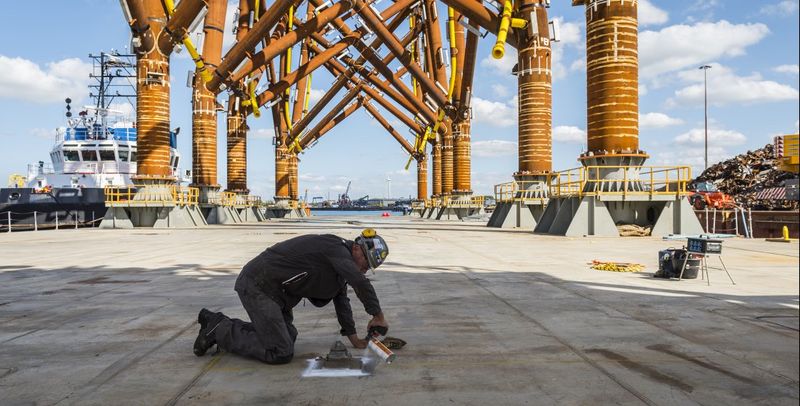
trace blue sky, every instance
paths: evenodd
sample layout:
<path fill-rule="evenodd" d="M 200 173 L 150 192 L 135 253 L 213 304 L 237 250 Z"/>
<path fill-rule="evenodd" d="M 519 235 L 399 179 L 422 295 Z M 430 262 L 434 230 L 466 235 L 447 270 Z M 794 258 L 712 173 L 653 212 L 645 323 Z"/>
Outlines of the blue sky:
<path fill-rule="evenodd" d="M 640 1 L 640 144 L 651 156 L 648 165 L 692 165 L 697 173 L 703 165 L 703 77 L 697 66 L 709 63 L 710 162 L 715 162 L 769 143 L 774 135 L 798 132 L 798 0 L 729 1 L 709 0 Z M 31 30 L 30 7 L 19 1 L 6 4 L 0 18 L 0 164 L 2 180 L 12 173 L 24 173 L 27 164 L 47 158 L 55 128 L 63 125 L 63 99 L 70 96 L 78 106 L 88 102 L 88 53 L 124 48 L 129 41 L 129 32 L 117 0 L 40 1 L 35 24 Z M 309 196 L 337 196 L 352 179 L 351 196 L 386 196 L 389 176 L 393 196 L 416 195 L 416 176 L 413 166 L 409 172 L 402 170 L 407 157 L 398 144 L 363 112 L 359 111 L 321 139 L 319 143 L 300 157 L 300 192 L 308 191 Z M 516 168 L 516 79 L 510 73 L 515 53 L 497 62 L 489 54 L 494 38 L 490 34 L 480 44 L 473 102 L 473 189 L 478 193 L 490 193 L 494 184 L 508 181 Z M 554 170 L 577 167 L 576 158 L 585 146 L 585 29 L 583 9 L 566 0 L 553 0 L 549 17 L 560 20 L 561 42 L 554 45 L 553 121 L 554 133 Z M 269 113 L 250 121 L 248 182 L 253 193 L 269 198 L 274 194 L 272 125 Z M 182 128 L 178 145 L 185 158 L 182 167 L 190 168 L 191 142 L 190 89 L 185 87 L 186 75 L 193 65 L 184 52 L 172 58 L 172 126 Z M 221 116 L 219 131 L 219 182 L 225 186 L 224 123 Z M 318 98 L 332 81 L 328 73 L 317 73 L 313 80 L 314 95 Z M 397 120 L 390 120 L 405 135 L 411 136 Z M 232 20 L 233 3 L 229 5 L 229 27 Z"/>

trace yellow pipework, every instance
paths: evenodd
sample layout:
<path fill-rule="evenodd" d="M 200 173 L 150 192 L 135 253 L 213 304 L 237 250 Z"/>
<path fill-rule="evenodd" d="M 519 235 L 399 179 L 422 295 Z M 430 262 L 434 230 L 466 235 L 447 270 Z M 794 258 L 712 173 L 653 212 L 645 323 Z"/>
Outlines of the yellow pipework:
<path fill-rule="evenodd" d="M 261 114 L 256 98 L 255 89 L 256 91 L 257 81 L 252 79 L 248 85 L 249 99 L 241 104 L 246 106 L 248 105 L 252 107 L 253 116 L 256 118 L 259 118 Z"/>
<path fill-rule="evenodd" d="M 301 117 L 304 117 L 308 111 L 310 97 L 311 91 L 311 85 L 313 74 L 309 72 L 308 78 L 306 82 L 305 96 L 304 101 L 303 111 L 302 112 Z"/>
<path fill-rule="evenodd" d="M 286 117 L 287 127 L 291 132 L 292 126 L 292 122 L 290 112 L 290 97 L 291 93 L 290 88 L 287 88 L 285 93 L 284 112 Z M 291 72 L 292 62 L 292 47 L 289 47 L 286 52 L 286 67 L 285 67 L 287 76 Z M 288 11 L 287 26 L 287 33 L 292 31 L 294 15 L 294 6 L 291 6 Z"/>
<path fill-rule="evenodd" d="M 299 153 L 303 150 L 299 142 L 299 136 L 294 138 L 289 146 L 288 151 L 290 153 Z"/>
<path fill-rule="evenodd" d="M 205 83 L 212 79 L 212 75 L 206 68 L 201 56 L 200 56 L 188 35 L 184 35 L 181 41 L 194 62 L 200 76 Z M 163 0 L 169 16 L 173 15 L 175 7 L 173 0 Z"/>
<path fill-rule="evenodd" d="M 455 53 L 451 51 L 451 68 L 448 92 L 448 98 L 452 103 L 452 98 L 455 85 L 456 81 L 457 63 L 457 57 Z M 454 10 L 452 7 L 448 7 L 449 27 L 449 39 L 451 46 L 451 50 L 456 49 L 456 40 L 455 29 Z"/>
<path fill-rule="evenodd" d="M 497 40 L 492 50 L 492 56 L 496 59 L 501 59 L 504 55 L 507 35 L 511 22 L 512 4 L 511 0 L 504 0 L 503 10 L 497 36 Z"/>
<path fill-rule="evenodd" d="M 527 26 L 527 22 L 525 19 L 517 18 L 512 18 L 511 21 L 511 27 L 517 29 L 526 28 Z"/>
<path fill-rule="evenodd" d="M 254 23 L 258 21 L 259 17 L 260 0 L 255 0 L 254 5 Z"/>
<path fill-rule="evenodd" d="M 412 41 L 411 46 L 411 63 L 415 63 L 416 45 L 416 41 Z M 412 88 L 413 92 L 415 96 L 418 96 L 417 82 L 415 77 L 411 74 Z M 415 22 L 415 17 L 412 15 L 409 19 L 409 25 L 410 31 L 414 32 Z M 409 165 L 411 161 L 410 159 L 406 166 L 406 170 Z"/>

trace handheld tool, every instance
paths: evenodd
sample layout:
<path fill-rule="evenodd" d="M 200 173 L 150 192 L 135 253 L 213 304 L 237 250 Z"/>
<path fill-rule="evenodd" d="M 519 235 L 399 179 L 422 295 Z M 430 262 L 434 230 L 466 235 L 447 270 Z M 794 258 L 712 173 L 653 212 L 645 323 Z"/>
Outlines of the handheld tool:
<path fill-rule="evenodd" d="M 367 348 L 377 355 L 376 356 L 388 364 L 390 364 L 398 357 L 387 347 L 381 342 L 379 338 L 385 335 L 388 331 L 388 327 L 378 326 L 374 326 L 369 328 L 367 336 L 365 338 L 368 342 Z"/>

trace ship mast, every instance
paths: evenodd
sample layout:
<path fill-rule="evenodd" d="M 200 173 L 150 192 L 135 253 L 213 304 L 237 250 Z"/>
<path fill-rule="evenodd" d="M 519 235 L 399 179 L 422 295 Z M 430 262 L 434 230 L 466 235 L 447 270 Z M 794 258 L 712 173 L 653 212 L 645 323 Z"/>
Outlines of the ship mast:
<path fill-rule="evenodd" d="M 95 101 L 96 114 L 100 116 L 102 129 L 105 133 L 107 123 L 108 107 L 117 98 L 123 98 L 134 107 L 136 98 L 135 87 L 136 71 L 135 54 L 121 54 L 112 49 L 111 53 L 102 52 L 98 55 L 91 54 L 88 56 L 92 59 L 93 69 L 89 76 L 96 81 L 89 85 L 90 91 L 89 97 Z"/>

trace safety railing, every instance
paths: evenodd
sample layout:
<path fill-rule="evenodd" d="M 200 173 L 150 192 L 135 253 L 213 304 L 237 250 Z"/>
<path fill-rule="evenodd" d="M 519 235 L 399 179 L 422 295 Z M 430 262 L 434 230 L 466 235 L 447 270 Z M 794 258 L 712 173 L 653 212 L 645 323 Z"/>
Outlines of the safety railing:
<path fill-rule="evenodd" d="M 474 208 L 483 208 L 485 201 L 485 196 L 457 196 L 448 198 L 446 205 L 451 208 L 465 208 L 469 209 Z"/>
<path fill-rule="evenodd" d="M 106 207 L 121 206 L 152 206 L 197 205 L 199 198 L 199 189 L 192 187 L 173 185 L 135 185 L 131 186 L 108 186 L 104 188 L 105 200 Z"/>
<path fill-rule="evenodd" d="M 172 191 L 174 197 L 174 201 L 179 205 L 197 205 L 199 200 L 199 188 L 190 187 L 182 186 L 175 186 Z"/>
<path fill-rule="evenodd" d="M 513 181 L 496 185 L 494 186 L 495 200 L 498 203 L 520 202 L 531 203 L 542 203 L 548 198 L 548 189 L 547 182 L 543 181 Z"/>
<path fill-rule="evenodd" d="M 669 195 L 680 196 L 688 194 L 687 187 L 692 178 L 690 166 L 590 166 L 570 169 L 552 174 L 550 178 L 550 197 L 575 197 L 608 195 L 623 196 L 644 196 Z"/>
<path fill-rule="evenodd" d="M 75 229 L 87 227 L 97 227 L 102 220 L 104 212 L 96 213 L 93 209 L 90 213 L 88 210 L 58 210 L 56 211 L 34 211 L 24 212 L 0 211 L 0 234 L 18 231 L 33 231 L 46 230 Z"/>
<path fill-rule="evenodd" d="M 494 186 L 494 194 L 496 202 L 509 202 L 513 201 L 517 188 L 516 182 L 512 181 L 512 182 L 501 183 Z"/>
<path fill-rule="evenodd" d="M 246 198 L 246 203 L 248 207 L 260 207 L 264 205 L 261 196 L 251 195 L 247 195 Z"/>

